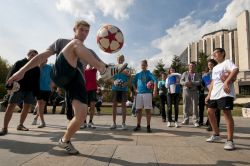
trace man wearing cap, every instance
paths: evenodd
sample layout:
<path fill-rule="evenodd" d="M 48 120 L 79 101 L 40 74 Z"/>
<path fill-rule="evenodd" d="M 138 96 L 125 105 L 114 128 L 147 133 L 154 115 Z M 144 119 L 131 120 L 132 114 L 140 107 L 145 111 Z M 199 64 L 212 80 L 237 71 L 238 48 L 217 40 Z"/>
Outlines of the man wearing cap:
<path fill-rule="evenodd" d="M 26 128 L 23 124 L 31 107 L 31 106 L 35 101 L 35 97 L 34 97 L 37 93 L 39 89 L 39 83 L 40 71 L 39 67 L 35 67 L 27 72 L 22 79 L 17 82 L 21 85 L 19 91 L 12 93 L 10 96 L 4 118 L 4 123 L 2 131 L 0 132 L 0 136 L 6 135 L 8 132 L 8 125 L 12 117 L 13 112 L 17 104 L 23 101 L 23 108 L 20 117 L 19 125 L 17 126 L 17 130 L 26 131 L 30 130 Z M 27 54 L 27 58 L 25 58 L 16 62 L 8 74 L 7 79 L 10 77 L 21 68 L 28 62 L 36 55 L 39 53 L 36 50 L 32 49 L 30 50 L 29 50 Z"/>

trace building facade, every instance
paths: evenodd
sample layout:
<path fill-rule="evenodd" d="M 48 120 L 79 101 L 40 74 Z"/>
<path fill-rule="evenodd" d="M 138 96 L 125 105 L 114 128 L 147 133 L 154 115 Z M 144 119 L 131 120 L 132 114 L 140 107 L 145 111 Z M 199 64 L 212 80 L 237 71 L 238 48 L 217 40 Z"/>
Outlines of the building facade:
<path fill-rule="evenodd" d="M 237 28 L 231 30 L 223 29 L 216 31 L 203 35 L 201 40 L 192 43 L 188 45 L 186 53 L 187 58 L 187 63 L 198 60 L 199 53 L 202 52 L 209 56 L 209 58 L 213 58 L 212 55 L 214 49 L 219 47 L 225 49 L 226 53 L 226 59 L 232 60 L 239 68 L 239 73 L 237 79 L 235 83 L 235 89 L 237 94 L 250 95 L 250 38 L 249 11 L 243 11 L 237 18 Z"/>

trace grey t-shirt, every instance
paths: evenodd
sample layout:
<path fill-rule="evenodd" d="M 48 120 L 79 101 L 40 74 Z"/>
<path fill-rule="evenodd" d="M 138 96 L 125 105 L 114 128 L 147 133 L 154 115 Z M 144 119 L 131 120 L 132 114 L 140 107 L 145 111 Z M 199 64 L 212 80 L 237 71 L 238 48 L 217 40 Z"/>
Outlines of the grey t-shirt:
<path fill-rule="evenodd" d="M 57 57 L 63 49 L 72 39 L 58 39 L 48 47 L 47 50 L 49 50 L 53 51 L 56 55 Z M 78 63 L 77 66 L 81 69 L 83 69 L 80 71 L 83 71 L 84 74 L 84 69 L 86 68 L 87 64 L 88 63 L 82 60 L 78 59 Z M 94 57 L 98 59 L 98 61 L 99 61 L 103 62 L 102 61 L 97 55 L 94 51 L 88 48 L 92 53 L 93 53 Z"/>

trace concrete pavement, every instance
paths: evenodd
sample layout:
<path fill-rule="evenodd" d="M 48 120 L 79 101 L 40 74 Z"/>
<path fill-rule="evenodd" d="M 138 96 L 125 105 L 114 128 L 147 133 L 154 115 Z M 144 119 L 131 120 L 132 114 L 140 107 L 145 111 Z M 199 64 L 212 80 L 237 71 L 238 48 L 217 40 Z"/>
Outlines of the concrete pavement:
<path fill-rule="evenodd" d="M 177 128 L 172 127 L 168 128 L 165 123 L 161 123 L 161 117 L 153 116 L 151 126 L 154 133 L 146 133 L 145 124 L 146 119 L 143 116 L 142 123 L 142 131 L 136 132 L 132 131 L 136 123 L 136 117 L 127 116 L 127 120 L 128 130 L 125 131 L 121 130 L 121 115 L 117 119 L 118 129 L 114 130 L 109 129 L 112 117 L 108 115 L 95 116 L 94 121 L 97 127 L 96 129 L 85 129 L 81 130 L 72 138 L 72 142 L 76 148 L 80 151 L 80 155 L 74 156 L 70 156 L 63 150 L 57 147 L 57 142 L 66 129 L 67 121 L 64 115 L 53 115 L 49 114 L 45 115 L 47 127 L 40 129 L 35 126 L 30 125 L 34 116 L 29 114 L 24 126 L 30 128 L 30 131 L 26 132 L 16 130 L 20 114 L 14 113 L 11 121 L 8 135 L 0 137 L 0 166 L 15 166 L 19 165 L 26 166 L 76 166 L 88 165 L 93 166 L 98 165 L 103 166 L 107 165 L 114 166 L 120 165 L 133 166 L 153 165 L 172 166 L 203 165 L 236 166 L 250 165 L 250 118 L 234 117 L 235 121 L 235 138 L 236 150 L 232 151 L 225 151 L 223 148 L 226 136 L 224 119 L 223 116 L 221 126 L 223 141 L 220 143 L 206 143 L 205 140 L 209 137 L 211 133 L 207 132 L 204 127 L 196 128 L 192 125 L 184 126 Z M 2 127 L 4 113 L 0 112 L 0 126 Z M 179 118 L 180 123 L 183 118 Z"/>

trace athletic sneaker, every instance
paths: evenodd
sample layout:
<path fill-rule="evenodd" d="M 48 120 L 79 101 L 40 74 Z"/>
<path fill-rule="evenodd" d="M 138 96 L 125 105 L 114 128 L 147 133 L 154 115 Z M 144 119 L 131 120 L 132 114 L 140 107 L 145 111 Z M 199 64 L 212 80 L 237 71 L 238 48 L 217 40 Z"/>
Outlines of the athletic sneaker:
<path fill-rule="evenodd" d="M 127 127 L 125 123 L 122 123 L 122 130 L 127 130 Z"/>
<path fill-rule="evenodd" d="M 117 127 L 115 123 L 113 123 L 110 127 L 110 129 L 116 129 Z"/>
<path fill-rule="evenodd" d="M 41 123 L 38 127 L 38 128 L 42 128 L 46 127 L 46 124 L 45 123 Z"/>
<path fill-rule="evenodd" d="M 64 149 L 70 154 L 74 155 L 79 154 L 79 151 L 75 149 L 73 145 L 72 145 L 70 141 L 66 142 L 63 142 L 61 138 L 58 143 L 58 145 L 59 147 Z"/>
<path fill-rule="evenodd" d="M 147 133 L 151 133 L 152 131 L 150 127 L 147 127 Z"/>
<path fill-rule="evenodd" d="M 171 122 L 167 122 L 167 127 L 171 127 Z"/>
<path fill-rule="evenodd" d="M 141 127 L 140 126 L 136 126 L 133 130 L 133 131 L 137 131 L 141 130 Z"/>
<path fill-rule="evenodd" d="M 85 121 L 80 127 L 80 129 L 85 129 L 87 127 L 87 123 Z"/>
<path fill-rule="evenodd" d="M 233 141 L 231 141 L 227 140 L 225 143 L 224 148 L 226 150 L 234 150 L 235 149 L 235 145 Z"/>
<path fill-rule="evenodd" d="M 181 124 L 184 125 L 188 125 L 189 123 L 189 122 L 184 120 Z"/>
<path fill-rule="evenodd" d="M 89 122 L 87 126 L 89 128 L 95 128 L 95 127 L 93 122 Z"/>
<path fill-rule="evenodd" d="M 29 131 L 29 129 L 24 126 L 21 124 L 17 126 L 17 130 L 24 131 Z"/>
<path fill-rule="evenodd" d="M 211 137 L 206 140 L 206 142 L 220 142 L 221 141 L 221 137 L 220 136 L 212 135 Z"/>
<path fill-rule="evenodd" d="M 4 136 L 4 135 L 8 134 L 8 130 L 4 128 L 3 127 L 1 132 L 0 130 L 0 136 Z"/>
<path fill-rule="evenodd" d="M 175 122 L 175 128 L 178 128 L 179 127 L 178 122 Z"/>
<path fill-rule="evenodd" d="M 194 125 L 195 127 L 199 127 L 200 126 L 199 123 L 195 122 Z"/>
<path fill-rule="evenodd" d="M 103 74 L 102 72 L 100 75 L 103 80 L 107 80 L 110 79 L 115 75 L 121 72 L 125 69 L 126 69 L 126 68 L 128 64 L 126 63 L 119 65 L 114 65 L 110 64 L 106 66 L 106 69 Z"/>
<path fill-rule="evenodd" d="M 34 119 L 32 123 L 32 125 L 37 125 L 37 119 Z"/>

